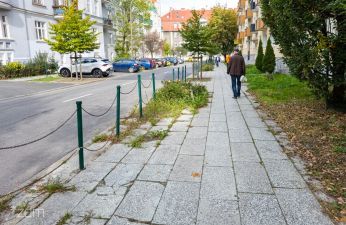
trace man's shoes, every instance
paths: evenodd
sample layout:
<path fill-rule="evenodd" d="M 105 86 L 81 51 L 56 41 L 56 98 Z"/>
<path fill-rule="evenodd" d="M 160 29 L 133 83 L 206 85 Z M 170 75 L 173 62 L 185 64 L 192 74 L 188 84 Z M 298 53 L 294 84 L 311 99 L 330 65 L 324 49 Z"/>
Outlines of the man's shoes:
<path fill-rule="evenodd" d="M 240 97 L 240 95 L 239 93 L 237 97 Z"/>
<path fill-rule="evenodd" d="M 238 98 L 235 96 L 231 98 L 236 99 Z"/>

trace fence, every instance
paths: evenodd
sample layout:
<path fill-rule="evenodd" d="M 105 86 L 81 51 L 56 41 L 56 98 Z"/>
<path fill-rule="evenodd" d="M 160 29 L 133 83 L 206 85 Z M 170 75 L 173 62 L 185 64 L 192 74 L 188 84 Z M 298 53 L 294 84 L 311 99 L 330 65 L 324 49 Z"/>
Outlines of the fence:
<path fill-rule="evenodd" d="M 109 142 L 109 140 L 104 143 L 104 145 L 97 149 L 90 149 L 84 146 L 83 133 L 83 113 L 96 118 L 102 117 L 109 113 L 115 104 L 116 110 L 116 115 L 115 130 L 112 131 L 112 134 L 120 135 L 120 126 L 121 120 L 120 116 L 121 102 L 121 95 L 128 95 L 134 92 L 137 87 L 138 93 L 138 97 L 139 117 L 142 118 L 143 116 L 143 104 L 149 104 L 149 99 L 147 95 L 147 102 L 143 101 L 142 92 L 142 88 L 147 89 L 152 87 L 152 97 L 154 101 L 156 98 L 156 82 L 155 75 L 156 74 L 152 73 L 151 79 L 147 85 L 143 84 L 142 78 L 140 74 L 137 76 L 137 80 L 132 88 L 128 92 L 123 92 L 120 85 L 117 85 L 115 97 L 109 107 L 103 112 L 98 114 L 90 112 L 85 108 L 83 106 L 82 101 L 76 101 L 76 110 L 70 114 L 68 118 L 59 125 L 59 126 L 48 133 L 38 138 L 21 144 L 11 146 L 1 147 L 0 146 L 0 150 L 7 150 L 21 147 L 29 145 L 35 143 L 48 137 L 52 135 L 63 127 L 75 116 L 77 117 L 78 144 L 79 164 L 79 169 L 81 170 L 85 169 L 84 156 L 84 150 L 91 151 L 98 151 L 103 149 Z M 187 73 L 186 64 L 185 66 L 176 68 L 178 69 L 173 68 L 172 81 L 179 80 L 186 82 Z M 75 150 L 75 148 L 69 152 L 69 153 Z"/>

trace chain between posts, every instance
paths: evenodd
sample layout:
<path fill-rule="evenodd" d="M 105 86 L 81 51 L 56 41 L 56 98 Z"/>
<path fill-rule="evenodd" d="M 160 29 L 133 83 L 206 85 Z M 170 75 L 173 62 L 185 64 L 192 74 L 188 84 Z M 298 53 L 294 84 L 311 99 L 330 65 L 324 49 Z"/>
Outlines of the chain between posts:
<path fill-rule="evenodd" d="M 101 117 L 105 115 L 111 110 L 114 105 L 115 102 L 117 98 L 117 97 L 116 95 L 112 102 L 109 108 L 103 113 L 99 114 L 95 114 L 91 113 L 84 108 L 82 106 L 82 110 L 89 115 L 95 117 Z"/>
<path fill-rule="evenodd" d="M 126 95 L 132 93 L 138 85 L 138 82 L 136 82 L 136 83 L 132 89 L 128 92 L 120 92 L 121 94 Z"/>

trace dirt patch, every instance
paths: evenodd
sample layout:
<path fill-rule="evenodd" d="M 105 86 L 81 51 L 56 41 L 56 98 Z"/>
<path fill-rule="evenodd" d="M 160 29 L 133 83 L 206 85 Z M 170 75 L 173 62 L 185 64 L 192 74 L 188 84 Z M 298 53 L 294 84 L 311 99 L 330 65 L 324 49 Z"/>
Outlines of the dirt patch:
<path fill-rule="evenodd" d="M 267 104 L 261 104 L 260 109 L 266 112 L 270 117 L 274 119 L 287 135 L 294 147 L 286 153 L 290 156 L 298 155 L 305 161 L 308 173 L 312 177 L 320 181 L 328 195 L 332 196 L 337 201 L 330 203 L 322 202 L 328 214 L 332 216 L 337 222 L 346 221 L 346 135 L 346 114 L 326 109 L 325 104 L 321 101 L 315 101 L 304 101 L 265 105 Z"/>

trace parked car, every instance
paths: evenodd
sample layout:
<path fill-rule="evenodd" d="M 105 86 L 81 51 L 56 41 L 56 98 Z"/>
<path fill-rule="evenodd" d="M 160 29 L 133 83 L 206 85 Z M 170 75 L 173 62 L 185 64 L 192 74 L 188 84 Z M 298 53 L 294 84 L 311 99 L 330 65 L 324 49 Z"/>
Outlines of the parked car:
<path fill-rule="evenodd" d="M 77 69 L 79 73 L 80 65 L 82 66 L 82 75 L 87 74 L 92 75 L 95 77 L 106 77 L 110 74 L 112 67 L 108 59 L 96 58 L 82 58 L 77 61 Z M 64 64 L 59 67 L 58 72 L 61 76 L 66 77 L 72 76 L 71 75 L 71 71 L 73 76 L 76 74 L 76 66 L 74 63 L 72 66 L 72 72 L 71 69 L 71 65 L 67 64 Z"/>
<path fill-rule="evenodd" d="M 155 59 L 156 65 L 158 67 L 163 67 L 164 65 L 164 61 L 161 59 Z"/>
<path fill-rule="evenodd" d="M 179 64 L 183 64 L 184 62 L 184 60 L 180 58 L 179 57 L 178 62 Z"/>
<path fill-rule="evenodd" d="M 165 59 L 171 63 L 171 64 L 176 65 L 178 64 L 178 62 L 177 58 L 173 57 L 166 57 Z"/>
<path fill-rule="evenodd" d="M 162 66 L 165 67 L 170 66 L 171 65 L 169 61 L 164 58 L 161 58 L 158 60 L 162 61 Z"/>
<path fill-rule="evenodd" d="M 136 61 L 137 60 L 125 59 L 120 59 L 122 60 L 118 60 L 114 62 L 113 63 L 113 71 L 116 72 L 131 72 L 129 73 L 138 72 L 140 69 L 140 62 Z"/>
<path fill-rule="evenodd" d="M 151 59 L 143 58 L 144 59 L 140 59 L 140 63 L 142 67 L 146 70 L 152 69 L 156 67 L 156 63 L 155 60 Z"/>

